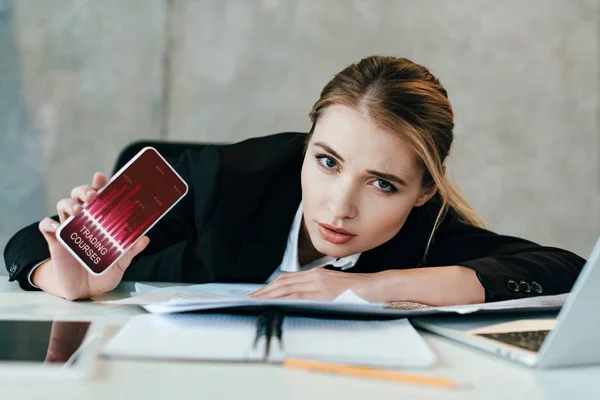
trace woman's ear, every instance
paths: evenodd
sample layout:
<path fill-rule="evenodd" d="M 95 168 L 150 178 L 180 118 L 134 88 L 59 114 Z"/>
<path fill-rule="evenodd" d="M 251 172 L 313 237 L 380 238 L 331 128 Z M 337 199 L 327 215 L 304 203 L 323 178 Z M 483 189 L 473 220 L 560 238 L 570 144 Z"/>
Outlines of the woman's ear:
<path fill-rule="evenodd" d="M 437 189 L 435 185 L 430 185 L 421 189 L 421 192 L 414 205 L 415 207 L 419 207 L 423 205 L 433 197 L 437 191 Z"/>
<path fill-rule="evenodd" d="M 419 207 L 423 205 L 433 197 L 437 191 L 437 186 L 432 182 L 421 189 L 421 192 L 415 203 L 414 207 Z M 446 166 L 442 164 L 442 176 L 445 176 L 446 170 Z"/>

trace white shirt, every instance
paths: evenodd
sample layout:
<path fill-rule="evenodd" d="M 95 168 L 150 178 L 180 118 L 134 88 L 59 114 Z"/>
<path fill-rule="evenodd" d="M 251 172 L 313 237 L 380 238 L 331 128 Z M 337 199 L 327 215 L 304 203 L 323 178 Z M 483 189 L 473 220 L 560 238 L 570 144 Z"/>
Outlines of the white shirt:
<path fill-rule="evenodd" d="M 33 273 L 41 264 L 50 259 L 51 258 L 48 258 L 44 260 L 35 265 L 31 270 L 28 275 L 28 280 L 31 286 L 35 287 L 33 288 L 40 289 L 35 285 L 34 285 L 31 278 Z"/>
<path fill-rule="evenodd" d="M 357 253 L 341 258 L 337 258 L 326 256 L 320 258 L 304 266 L 299 266 L 298 253 L 298 244 L 300 229 L 302 224 L 303 212 L 302 201 L 295 216 L 289 233 L 285 251 L 281 264 L 278 267 L 270 276 L 265 283 L 269 283 L 280 275 L 281 272 L 290 272 L 305 271 L 315 267 L 322 267 L 326 265 L 330 265 L 334 267 L 339 268 L 343 271 L 353 267 L 359 259 L 361 253 Z M 29 283 L 36 288 L 31 279 L 33 271 L 41 264 L 47 260 L 46 259 L 33 267 L 28 276 Z"/>
<path fill-rule="evenodd" d="M 341 258 L 337 258 L 326 256 L 320 258 L 304 266 L 299 266 L 298 253 L 298 247 L 299 235 L 303 217 L 303 208 L 301 202 L 293 221 L 288 238 L 286 247 L 282 261 L 278 268 L 270 276 L 265 283 L 269 283 L 280 275 L 281 272 L 288 272 L 305 271 L 315 267 L 322 267 L 326 265 L 330 265 L 344 270 L 351 268 L 356 264 L 361 253 L 357 253 Z"/>

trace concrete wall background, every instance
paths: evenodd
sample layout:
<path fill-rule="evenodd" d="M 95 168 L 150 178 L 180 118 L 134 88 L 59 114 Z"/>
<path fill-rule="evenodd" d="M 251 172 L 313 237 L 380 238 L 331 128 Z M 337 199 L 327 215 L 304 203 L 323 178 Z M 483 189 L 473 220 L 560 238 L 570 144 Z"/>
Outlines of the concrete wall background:
<path fill-rule="evenodd" d="M 39 162 L 43 149 L 40 140 L 39 132 L 33 129 L 20 85 L 20 73 L 18 51 L 13 35 L 14 21 L 12 17 L 14 11 L 10 0 L 0 0 L 0 252 L 2 252 L 10 236 L 26 223 L 43 217 L 46 200 L 44 185 L 45 176 L 43 163 Z M 6 275 L 3 257 L 0 257 L 0 275 Z"/>
<path fill-rule="evenodd" d="M 135 138 L 155 138 L 225 142 L 286 130 L 308 130 L 307 114 L 324 84 L 340 69 L 368 54 L 403 55 L 430 68 L 447 88 L 456 114 L 456 138 L 449 170 L 469 200 L 494 230 L 565 248 L 587 256 L 600 232 L 600 0 L 557 1 L 427 0 L 418 2 L 399 0 L 362 1 L 334 0 L 307 1 L 281 0 L 95 0 L 0 0 L 0 167 L 5 171 L 0 179 L 1 205 L 0 249 L 17 229 L 55 211 L 55 202 L 69 194 L 71 187 L 88 182 L 96 170 L 109 172 L 120 149 Z"/>

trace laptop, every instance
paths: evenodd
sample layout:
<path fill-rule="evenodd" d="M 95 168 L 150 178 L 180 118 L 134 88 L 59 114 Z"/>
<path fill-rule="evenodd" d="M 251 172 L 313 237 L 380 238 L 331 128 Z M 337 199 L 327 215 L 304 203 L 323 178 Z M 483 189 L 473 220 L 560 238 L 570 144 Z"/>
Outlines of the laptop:
<path fill-rule="evenodd" d="M 441 316 L 423 317 L 410 320 L 416 326 L 440 335 L 481 349 L 529 366 L 543 368 L 600 363 L 600 317 L 598 313 L 600 306 L 600 239 L 598 239 L 591 254 L 579 275 L 568 297 L 558 315 L 547 313 L 526 315 L 522 314 L 502 315 Z"/>

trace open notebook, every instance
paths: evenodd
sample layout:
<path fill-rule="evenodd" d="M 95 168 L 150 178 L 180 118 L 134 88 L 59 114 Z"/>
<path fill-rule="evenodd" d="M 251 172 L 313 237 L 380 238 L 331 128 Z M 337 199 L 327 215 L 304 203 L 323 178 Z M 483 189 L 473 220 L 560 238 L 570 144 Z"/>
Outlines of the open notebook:
<path fill-rule="evenodd" d="M 281 349 L 274 342 L 266 362 L 279 362 L 287 358 L 294 358 L 387 368 L 412 367 L 428 367 L 434 364 L 436 357 L 407 319 L 379 321 L 336 319 L 325 319 L 285 316 L 283 323 Z M 248 315 L 204 314 L 147 315 L 134 317 L 107 343 L 103 350 L 105 356 L 111 357 L 219 361 L 263 362 L 265 354 L 264 343 L 259 341 L 255 347 L 256 327 L 256 317 Z"/>

